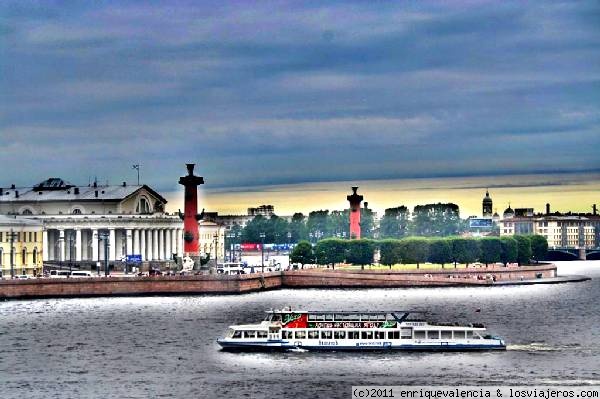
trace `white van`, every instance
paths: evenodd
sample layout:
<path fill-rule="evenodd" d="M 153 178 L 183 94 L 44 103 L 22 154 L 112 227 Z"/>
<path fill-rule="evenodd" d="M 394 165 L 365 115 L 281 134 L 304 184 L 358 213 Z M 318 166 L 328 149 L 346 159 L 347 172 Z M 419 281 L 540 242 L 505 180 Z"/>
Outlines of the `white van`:
<path fill-rule="evenodd" d="M 66 278 L 70 276 L 71 272 L 67 270 L 51 270 L 50 273 L 50 278 Z"/>
<path fill-rule="evenodd" d="M 76 278 L 88 277 L 92 277 L 92 273 L 88 271 L 72 271 L 70 275 L 71 277 Z"/>

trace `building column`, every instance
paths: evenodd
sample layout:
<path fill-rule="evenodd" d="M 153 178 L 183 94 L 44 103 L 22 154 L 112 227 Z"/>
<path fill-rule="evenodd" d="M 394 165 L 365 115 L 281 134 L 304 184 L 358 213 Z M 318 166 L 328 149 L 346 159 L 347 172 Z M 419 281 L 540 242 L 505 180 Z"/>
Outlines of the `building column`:
<path fill-rule="evenodd" d="M 97 262 L 99 259 L 99 239 L 98 230 L 94 228 L 91 232 L 92 248 L 92 261 Z"/>
<path fill-rule="evenodd" d="M 115 230 L 116 229 L 113 228 L 109 229 L 109 261 L 115 261 L 116 257 L 115 255 L 116 253 L 116 247 Z"/>
<path fill-rule="evenodd" d="M 165 259 L 168 260 L 172 260 L 171 243 L 171 230 L 166 228 L 165 233 Z"/>
<path fill-rule="evenodd" d="M 171 246 L 171 254 L 173 253 L 177 253 L 177 231 L 176 229 L 172 229 L 170 230 Z"/>
<path fill-rule="evenodd" d="M 158 248 L 159 238 L 158 240 L 159 233 L 158 229 L 153 229 L 152 231 L 153 237 L 152 242 L 153 240 L 152 251 L 152 256 L 153 260 L 159 260 L 159 253 Z"/>
<path fill-rule="evenodd" d="M 147 260 L 154 260 L 153 257 L 153 230 L 151 229 L 147 229 L 147 240 L 146 244 Z"/>
<path fill-rule="evenodd" d="M 142 261 L 146 261 L 147 260 L 146 251 L 146 229 L 141 229 L 143 230 L 139 230 L 140 242 L 140 254 L 142 257 Z"/>
<path fill-rule="evenodd" d="M 125 230 L 126 238 L 126 254 L 124 255 L 132 255 L 133 253 L 133 234 L 131 229 L 127 229 Z"/>
<path fill-rule="evenodd" d="M 157 247 L 158 251 L 158 260 L 163 260 L 164 258 L 164 229 L 158 229 L 158 243 Z"/>
<path fill-rule="evenodd" d="M 139 255 L 140 253 L 140 231 L 139 229 L 135 229 L 134 231 L 133 229 L 133 254 Z"/>
<path fill-rule="evenodd" d="M 59 258 L 58 260 L 62 262 L 65 261 L 65 230 L 60 228 L 59 233 Z"/>
<path fill-rule="evenodd" d="M 42 259 L 43 261 L 47 261 L 49 260 L 48 245 L 48 230 L 44 229 L 42 232 L 42 242 L 43 240 L 42 249 Z"/>
<path fill-rule="evenodd" d="M 76 247 L 75 260 L 79 263 L 82 259 L 82 233 L 81 229 L 76 229 L 75 232 L 75 243 Z"/>
<path fill-rule="evenodd" d="M 179 257 L 182 257 L 184 252 L 183 239 L 183 229 L 177 229 L 177 252 Z"/>

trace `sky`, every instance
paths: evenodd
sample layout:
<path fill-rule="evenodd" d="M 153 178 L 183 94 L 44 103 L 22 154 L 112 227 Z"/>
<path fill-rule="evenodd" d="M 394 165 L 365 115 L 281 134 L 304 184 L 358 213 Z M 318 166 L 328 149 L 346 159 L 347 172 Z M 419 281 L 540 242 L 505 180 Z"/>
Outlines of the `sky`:
<path fill-rule="evenodd" d="M 600 155 L 600 3 L 596 1 L 506 1 L 288 2 L 216 1 L 120 2 L 4 1 L 0 3 L 0 186 L 30 186 L 49 177 L 61 177 L 78 185 L 93 181 L 116 183 L 136 180 L 131 164 L 141 164 L 141 180 L 177 203 L 178 177 L 184 174 L 186 162 L 196 162 L 198 174 L 205 176 L 204 197 L 211 209 L 230 213 L 272 201 L 290 210 L 297 205 L 302 210 L 343 206 L 349 186 L 361 183 L 378 205 L 452 197 L 466 203 L 482 196 L 482 188 L 495 183 L 497 197 L 508 201 L 515 184 L 533 188 L 531 200 L 546 202 L 549 195 L 560 196 L 564 209 L 587 210 L 598 193 Z M 437 195 L 416 194 L 398 198 L 384 193 L 411 191 L 415 185 L 427 188 L 433 180 L 443 190 Z M 304 198 L 305 189 L 314 193 L 317 186 L 342 198 L 334 202 L 328 194 Z"/>

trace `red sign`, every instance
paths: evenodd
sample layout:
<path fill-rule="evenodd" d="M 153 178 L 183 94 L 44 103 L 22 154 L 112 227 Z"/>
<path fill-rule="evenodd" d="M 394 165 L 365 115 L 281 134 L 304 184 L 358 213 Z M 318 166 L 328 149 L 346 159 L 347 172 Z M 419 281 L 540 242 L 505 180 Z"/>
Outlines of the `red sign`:
<path fill-rule="evenodd" d="M 259 243 L 244 243 L 240 244 L 241 251 L 260 251 L 261 249 L 261 244 Z"/>

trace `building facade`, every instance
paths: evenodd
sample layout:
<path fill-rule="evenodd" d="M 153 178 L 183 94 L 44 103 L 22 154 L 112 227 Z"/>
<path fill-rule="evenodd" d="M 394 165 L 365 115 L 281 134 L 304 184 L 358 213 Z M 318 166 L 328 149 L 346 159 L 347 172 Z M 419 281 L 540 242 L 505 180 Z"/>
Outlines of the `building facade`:
<path fill-rule="evenodd" d="M 43 226 L 41 222 L 36 221 L 23 218 L 0 216 L 0 276 L 4 277 L 11 276 L 11 270 L 14 275 L 27 275 L 34 276 L 42 273 L 42 262 L 43 253 L 42 246 Z"/>
<path fill-rule="evenodd" d="M 96 262 L 105 260 L 105 243 L 108 244 L 108 261 L 124 260 L 127 255 L 140 255 L 143 261 L 170 261 L 175 253 L 180 257 L 183 253 L 183 223 L 177 215 L 170 215 L 164 212 L 166 200 L 156 192 L 146 185 L 100 185 L 95 183 L 87 186 L 76 186 L 58 178 L 51 178 L 32 187 L 20 187 L 0 188 L 0 214 L 13 215 L 38 221 L 43 224 L 43 231 L 40 236 L 42 252 L 44 261 L 53 261 Z"/>

